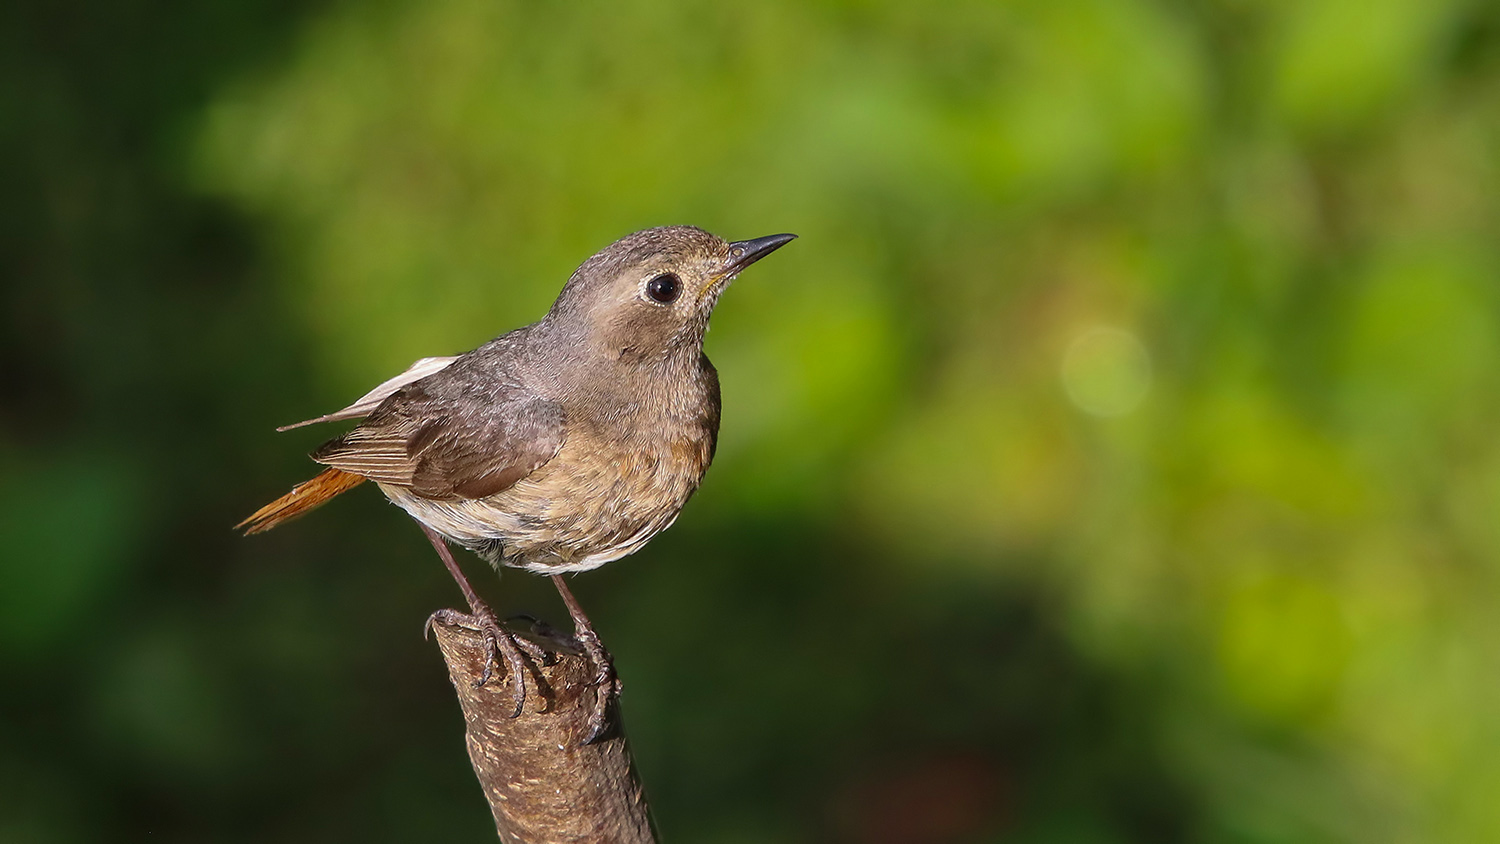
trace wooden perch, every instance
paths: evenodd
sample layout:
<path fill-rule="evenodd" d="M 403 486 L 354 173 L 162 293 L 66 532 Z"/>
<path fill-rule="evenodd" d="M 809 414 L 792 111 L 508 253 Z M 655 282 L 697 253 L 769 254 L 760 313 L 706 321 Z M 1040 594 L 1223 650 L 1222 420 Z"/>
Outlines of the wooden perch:
<path fill-rule="evenodd" d="M 464 715 L 470 760 L 492 810 L 500 840 L 520 844 L 654 844 L 656 839 L 644 794 L 619 719 L 618 707 L 612 710 L 613 727 L 593 745 L 581 746 L 597 691 L 589 682 L 595 671 L 570 641 L 536 640 L 558 655 L 549 665 L 529 658 L 524 711 L 513 719 L 514 701 L 503 659 L 486 685 L 476 688 L 484 663 L 480 632 L 464 626 L 434 624 L 433 628 Z"/>

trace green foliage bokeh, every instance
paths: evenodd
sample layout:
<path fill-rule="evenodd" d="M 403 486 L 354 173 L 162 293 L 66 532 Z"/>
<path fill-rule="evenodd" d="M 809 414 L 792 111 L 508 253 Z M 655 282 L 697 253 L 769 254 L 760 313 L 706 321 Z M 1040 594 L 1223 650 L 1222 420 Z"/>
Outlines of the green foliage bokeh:
<path fill-rule="evenodd" d="M 707 344 L 725 386 L 721 452 L 677 527 L 641 553 L 574 583 L 626 677 L 625 712 L 665 836 L 695 842 L 1500 842 L 1500 615 L 1494 611 L 1500 540 L 1500 11 L 1477 1 L 785 3 L 390 1 L 362 4 L 246 3 L 66 12 L 26 1 L 0 18 L 0 266 L 6 267 L 0 447 L 0 840 L 485 840 L 490 820 L 463 757 L 458 716 L 421 618 L 458 597 L 416 531 L 369 489 L 254 542 L 233 537 L 227 526 L 307 473 L 319 433 L 270 428 L 335 408 L 419 357 L 460 352 L 542 313 L 573 266 L 617 236 L 654 224 L 693 223 L 734 239 L 791 230 L 802 238 L 746 274 L 723 299 Z M 513 573 L 481 587 L 500 608 L 563 617 L 544 582 Z"/>

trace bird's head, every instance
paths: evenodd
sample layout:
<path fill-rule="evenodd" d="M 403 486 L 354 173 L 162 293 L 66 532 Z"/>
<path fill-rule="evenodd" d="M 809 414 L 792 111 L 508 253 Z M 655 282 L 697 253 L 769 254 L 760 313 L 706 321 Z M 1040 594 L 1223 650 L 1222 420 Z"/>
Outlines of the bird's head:
<path fill-rule="evenodd" d="M 652 363 L 672 358 L 674 354 L 698 355 L 710 315 L 724 289 L 745 268 L 796 237 L 788 233 L 730 243 L 697 227 L 668 226 L 642 230 L 615 242 L 584 262 L 568 281 L 545 320 L 558 333 L 580 344 L 576 351 L 596 360 L 602 357 L 626 363 Z"/>

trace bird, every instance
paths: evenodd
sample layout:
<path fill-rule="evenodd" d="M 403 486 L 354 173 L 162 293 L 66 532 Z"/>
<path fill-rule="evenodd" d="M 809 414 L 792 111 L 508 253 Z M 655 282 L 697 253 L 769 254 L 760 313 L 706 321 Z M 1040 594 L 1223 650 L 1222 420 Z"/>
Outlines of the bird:
<path fill-rule="evenodd" d="M 709 320 L 722 294 L 741 271 L 797 237 L 783 233 L 732 243 L 692 225 L 648 228 L 617 240 L 579 265 L 544 316 L 459 356 L 424 358 L 340 411 L 277 429 L 356 419 L 360 424 L 316 449 L 310 457 L 327 468 L 237 524 L 247 535 L 267 531 L 369 481 L 417 522 L 463 593 L 470 613 L 440 610 L 427 623 L 468 623 L 482 631 L 487 656 L 481 686 L 504 658 L 518 716 L 525 702 L 523 651 L 535 654 L 536 646 L 509 633 L 474 589 L 449 551 L 449 542 L 471 551 L 499 571 L 504 566 L 550 576 L 573 621 L 576 640 L 594 667 L 595 703 L 584 745 L 598 740 L 606 730 L 608 707 L 620 690 L 611 657 L 561 575 L 590 570 L 636 552 L 673 522 L 700 484 L 715 454 L 721 411 L 719 378 L 702 347 Z"/>

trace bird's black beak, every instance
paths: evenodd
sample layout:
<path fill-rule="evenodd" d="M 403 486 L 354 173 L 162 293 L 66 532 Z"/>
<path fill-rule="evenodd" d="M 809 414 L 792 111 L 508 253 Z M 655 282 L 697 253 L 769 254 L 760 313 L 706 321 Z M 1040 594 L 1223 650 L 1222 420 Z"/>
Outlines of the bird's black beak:
<path fill-rule="evenodd" d="M 767 255 L 794 239 L 797 235 L 784 233 L 730 243 L 730 251 L 725 276 L 732 276 Z"/>

